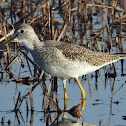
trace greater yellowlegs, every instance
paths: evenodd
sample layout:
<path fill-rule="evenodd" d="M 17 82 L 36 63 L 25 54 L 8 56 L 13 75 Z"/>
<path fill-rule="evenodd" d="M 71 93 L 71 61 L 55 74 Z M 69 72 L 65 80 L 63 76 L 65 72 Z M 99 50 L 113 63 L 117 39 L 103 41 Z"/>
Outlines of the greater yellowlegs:
<path fill-rule="evenodd" d="M 78 45 L 65 43 L 63 42 L 58 42 L 55 40 L 40 41 L 32 27 L 28 24 L 22 24 L 16 28 L 14 33 L 12 37 L 13 40 L 14 38 L 14 42 L 19 42 L 25 45 L 25 46 L 31 53 L 34 59 L 34 60 L 38 65 L 40 67 L 47 73 L 51 74 L 53 76 L 61 78 L 63 80 L 64 90 L 64 99 L 67 99 L 66 88 L 66 80 L 70 78 L 75 78 L 81 90 L 82 96 L 82 102 L 85 98 L 85 94 L 86 94 L 78 78 L 78 77 L 92 72 L 108 64 L 118 61 L 119 59 L 123 59 L 126 58 L 126 55 L 119 55 L 111 53 L 109 53 L 95 52 L 86 48 L 82 47 Z"/>

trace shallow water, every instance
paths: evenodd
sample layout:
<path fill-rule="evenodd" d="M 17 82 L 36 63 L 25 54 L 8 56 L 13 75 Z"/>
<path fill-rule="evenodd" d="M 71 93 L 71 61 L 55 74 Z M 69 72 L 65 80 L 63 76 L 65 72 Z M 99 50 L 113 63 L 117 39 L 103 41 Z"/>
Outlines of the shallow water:
<path fill-rule="evenodd" d="M 107 126 L 105 125 L 114 126 L 125 125 L 126 121 L 122 117 L 125 116 L 126 104 L 126 98 L 125 100 L 126 95 L 125 90 L 126 90 L 125 81 L 125 76 L 121 76 L 121 63 L 120 61 L 116 63 L 115 62 L 115 66 L 117 75 L 115 78 L 106 78 L 104 68 L 100 69 L 98 78 L 96 83 L 95 73 L 96 72 L 94 72 L 87 76 L 86 80 L 85 80 L 80 77 L 80 81 L 86 92 L 86 106 L 82 114 L 83 119 L 80 119 L 80 122 L 86 122 L 86 123 L 99 125 L 101 123 L 102 126 Z M 19 92 L 21 92 L 21 97 L 24 93 L 25 95 L 33 85 L 31 84 L 30 86 L 21 84 L 17 84 L 11 79 L 5 80 L 7 79 L 2 79 L 0 85 L 0 118 L 2 119 L 3 116 L 5 116 L 5 120 L 6 124 L 8 120 L 11 120 L 11 125 L 20 125 L 18 124 L 25 125 L 46 125 L 46 118 L 48 114 L 50 114 L 51 115 L 52 123 L 56 117 L 54 117 L 58 114 L 54 112 L 50 113 L 49 112 L 45 117 L 42 107 L 42 101 L 44 96 L 41 88 L 39 84 L 33 92 L 34 111 L 31 118 L 31 111 L 27 112 L 25 99 L 18 112 L 11 112 L 13 111 L 15 106 L 14 103 L 14 99 L 16 103 L 16 100 Z M 81 92 L 78 85 L 75 83 L 73 79 L 69 80 L 71 82 L 67 81 L 67 96 L 68 94 L 67 110 L 71 109 L 74 106 L 80 103 L 81 101 Z M 57 99 L 59 107 L 63 110 L 64 108 L 64 100 L 62 80 L 58 79 Z M 30 75 L 28 71 L 26 66 L 22 71 L 22 76 Z M 76 120 L 76 118 L 74 118 L 69 114 L 67 112 L 67 118 L 73 119 Z M 47 74 L 47 80 L 45 81 L 48 86 L 49 84 L 49 77 Z M 19 64 L 18 66 L 19 62 L 15 63 L 16 68 L 18 71 Z M 106 69 L 108 73 L 109 71 L 109 67 L 111 67 L 109 64 Z M 30 106 L 29 97 L 27 97 L 27 100 L 30 108 Z M 54 93 L 54 102 L 56 97 L 56 93 Z M 23 73 L 23 70 L 28 72 Z M 126 70 L 124 68 L 124 74 Z M 61 117 L 58 119 L 61 120 Z M 113 86 L 113 90 L 112 92 L 112 88 Z M 124 65 L 125 67 L 125 62 Z M 4 75 L 5 77 L 5 72 Z"/>

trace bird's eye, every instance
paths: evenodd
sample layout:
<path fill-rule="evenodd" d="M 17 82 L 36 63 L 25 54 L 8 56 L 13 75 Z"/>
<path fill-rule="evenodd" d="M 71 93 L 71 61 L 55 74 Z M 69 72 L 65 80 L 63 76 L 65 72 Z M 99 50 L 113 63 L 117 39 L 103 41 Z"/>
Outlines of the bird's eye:
<path fill-rule="evenodd" d="M 24 33 L 24 30 L 20 30 L 20 33 Z"/>

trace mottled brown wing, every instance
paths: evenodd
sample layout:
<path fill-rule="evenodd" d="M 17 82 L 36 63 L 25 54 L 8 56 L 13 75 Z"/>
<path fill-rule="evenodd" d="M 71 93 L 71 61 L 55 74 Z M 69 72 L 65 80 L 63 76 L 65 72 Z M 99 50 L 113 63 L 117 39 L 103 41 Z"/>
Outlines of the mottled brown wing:
<path fill-rule="evenodd" d="M 70 60 L 73 60 L 84 61 L 92 65 L 99 66 L 107 63 L 110 62 L 120 59 L 122 58 L 118 55 L 111 53 L 111 54 L 109 53 L 95 52 L 86 48 L 76 45 L 72 44 L 67 44 L 63 43 L 61 44 L 56 46 L 57 49 L 62 50 L 63 55 Z"/>

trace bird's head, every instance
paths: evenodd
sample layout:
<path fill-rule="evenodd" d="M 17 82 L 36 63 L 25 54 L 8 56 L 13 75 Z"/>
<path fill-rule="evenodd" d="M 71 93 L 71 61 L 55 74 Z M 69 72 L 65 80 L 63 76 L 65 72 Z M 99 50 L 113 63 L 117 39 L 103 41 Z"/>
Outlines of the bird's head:
<path fill-rule="evenodd" d="M 5 41 L 7 42 L 11 42 L 9 41 L 14 42 L 18 42 L 24 44 L 24 46 L 30 50 L 31 50 L 35 47 L 34 46 L 35 41 L 39 41 L 39 40 L 33 28 L 28 24 L 20 24 L 15 30 L 13 36 L 12 34 L 12 38 L 11 36 L 8 40 Z"/>

